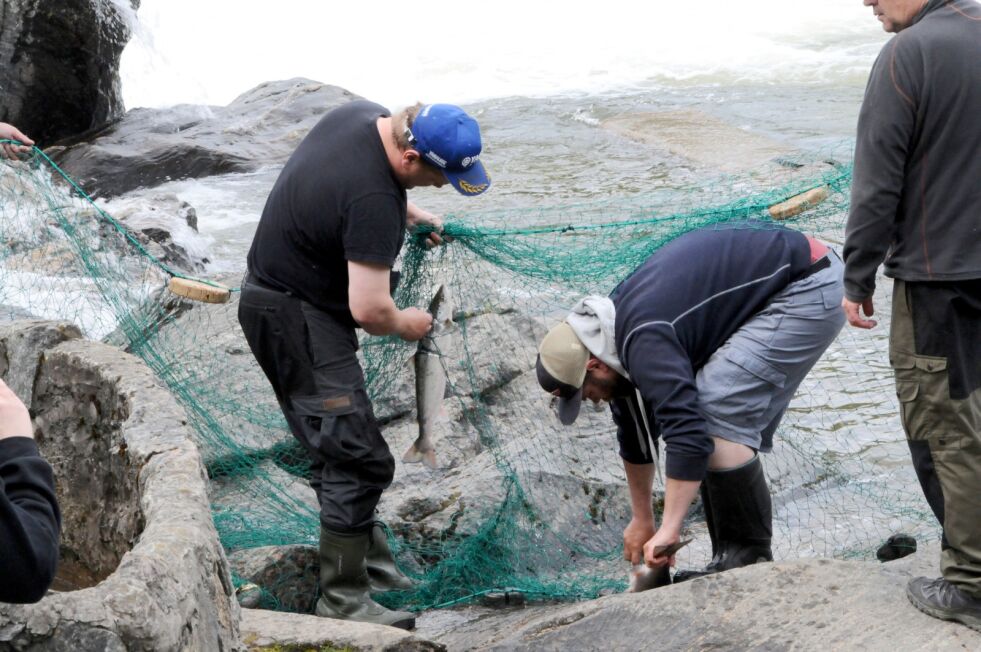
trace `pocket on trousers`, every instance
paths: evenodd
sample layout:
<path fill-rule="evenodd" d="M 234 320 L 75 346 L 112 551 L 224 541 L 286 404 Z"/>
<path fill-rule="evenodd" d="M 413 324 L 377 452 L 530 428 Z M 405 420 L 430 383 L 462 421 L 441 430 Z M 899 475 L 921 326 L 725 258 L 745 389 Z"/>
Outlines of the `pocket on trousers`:
<path fill-rule="evenodd" d="M 330 459 L 338 462 L 361 459 L 372 454 L 374 449 L 371 435 L 373 423 L 368 406 L 368 399 L 364 391 L 359 389 L 351 392 L 342 392 L 306 397 L 293 397 L 291 400 L 297 413 L 310 421 L 311 428 L 317 430 L 316 441 L 309 442 Z"/>
<path fill-rule="evenodd" d="M 825 309 L 829 310 L 841 308 L 842 300 L 844 297 L 843 286 L 839 284 L 823 287 L 821 291 Z"/>
<path fill-rule="evenodd" d="M 707 387 L 700 391 L 700 401 L 706 411 L 729 423 L 754 427 L 766 425 L 759 423 L 769 407 L 777 390 L 786 384 L 786 375 L 768 363 L 746 352 L 734 348 L 724 352 L 723 356 L 729 367 L 724 386 Z"/>
<path fill-rule="evenodd" d="M 893 352 L 890 356 L 895 375 L 897 398 L 899 402 L 901 420 L 910 440 L 917 441 L 928 441 L 932 453 L 941 454 L 945 451 L 959 450 L 963 445 L 963 437 L 960 433 L 962 425 L 958 423 L 957 414 L 950 402 L 946 359 Z"/>
<path fill-rule="evenodd" d="M 834 284 L 828 284 L 821 286 L 808 289 L 793 295 L 792 301 L 793 305 L 801 306 L 810 304 L 814 305 L 821 304 L 825 310 L 840 309 L 841 303 L 843 296 L 843 286 L 839 283 Z"/>

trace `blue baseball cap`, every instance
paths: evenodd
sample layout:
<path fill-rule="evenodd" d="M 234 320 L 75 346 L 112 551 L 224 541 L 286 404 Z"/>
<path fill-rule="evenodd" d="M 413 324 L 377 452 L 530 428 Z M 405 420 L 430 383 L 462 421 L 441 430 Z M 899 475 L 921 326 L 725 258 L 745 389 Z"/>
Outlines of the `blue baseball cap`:
<path fill-rule="evenodd" d="M 446 104 L 429 104 L 420 109 L 411 127 L 405 130 L 410 146 L 420 153 L 425 162 L 441 170 L 452 185 L 462 194 L 469 196 L 479 195 L 490 187 L 490 180 L 479 158 L 482 148 L 479 127 L 476 121 L 457 106 Z"/>

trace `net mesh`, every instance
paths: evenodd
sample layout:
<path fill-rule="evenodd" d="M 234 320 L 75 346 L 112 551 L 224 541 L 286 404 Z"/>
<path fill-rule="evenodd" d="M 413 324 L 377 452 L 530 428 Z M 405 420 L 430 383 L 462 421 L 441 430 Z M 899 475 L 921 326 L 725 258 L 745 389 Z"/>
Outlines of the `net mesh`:
<path fill-rule="evenodd" d="M 447 216 L 448 245 L 427 251 L 420 235 L 408 239 L 402 258 L 403 277 L 395 296 L 398 306 L 426 306 L 437 285 L 447 285 L 453 294 L 455 328 L 438 342 L 448 381 L 445 419 L 435 440 L 439 469 L 401 463 L 379 508 L 400 566 L 419 583 L 416 590 L 383 595 L 384 604 L 417 610 L 452 605 L 507 591 L 542 600 L 583 599 L 626 588 L 627 567 L 622 559 L 622 530 L 629 520 L 629 500 L 609 412 L 587 409 L 574 428 L 560 428 L 534 375 L 537 341 L 583 293 L 605 294 L 661 245 L 692 229 L 721 223 L 772 224 L 768 208 L 812 188 L 827 187 L 829 198 L 783 224 L 840 244 L 851 176 L 849 166 L 815 157 L 814 161 L 780 161 L 751 175 L 714 179 L 696 187 L 659 189 L 655 195 L 578 204 L 505 209 Z M 140 239 L 100 208 L 37 148 L 27 160 L 0 163 L 0 320 L 35 318 L 71 320 L 90 338 L 104 340 L 142 358 L 185 408 L 208 468 L 214 521 L 228 553 L 268 546 L 317 543 L 320 508 L 308 484 L 306 456 L 290 435 L 271 390 L 248 349 L 236 320 L 237 293 L 222 305 L 194 303 L 166 291 L 167 281 L 181 272 L 165 265 Z M 904 530 L 920 539 L 937 538 L 939 530 L 916 484 L 898 419 L 883 338 L 845 329 L 801 386 L 778 431 L 774 451 L 763 460 L 774 498 L 774 553 L 777 560 L 808 556 L 869 559 L 887 535 Z M 360 353 L 376 414 L 397 460 L 418 434 L 411 357 L 416 346 L 391 337 L 362 337 Z M 285 575 L 268 575 L 259 587 L 263 607 L 304 610 L 312 604 L 312 595 L 297 602 Z M 685 523 L 696 541 L 678 554 L 679 566 L 701 566 L 710 556 L 703 515 L 696 504 Z M 657 509 L 662 487 L 660 478 L 653 499 Z"/>

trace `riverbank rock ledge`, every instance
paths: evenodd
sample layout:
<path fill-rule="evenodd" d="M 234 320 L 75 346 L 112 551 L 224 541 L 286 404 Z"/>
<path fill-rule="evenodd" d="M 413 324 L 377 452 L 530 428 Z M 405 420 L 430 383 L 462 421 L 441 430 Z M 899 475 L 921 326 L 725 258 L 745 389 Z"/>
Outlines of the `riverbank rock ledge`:
<path fill-rule="evenodd" d="M 198 449 L 192 442 L 185 412 L 139 360 L 105 344 L 83 340 L 69 325 L 30 321 L 0 325 L 0 372 L 22 393 L 29 379 L 36 437 L 44 457 L 52 464 L 63 517 L 61 561 L 54 589 L 41 602 L 31 605 L 0 604 L 0 650 L 240 650 L 240 609 L 233 595 L 228 566 L 211 518 L 204 470 Z"/>

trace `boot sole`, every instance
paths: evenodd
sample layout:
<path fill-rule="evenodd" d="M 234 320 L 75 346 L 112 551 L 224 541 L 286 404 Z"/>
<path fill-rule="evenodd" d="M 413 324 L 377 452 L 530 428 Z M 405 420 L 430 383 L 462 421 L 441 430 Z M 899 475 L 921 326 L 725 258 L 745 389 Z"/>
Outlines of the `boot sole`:
<path fill-rule="evenodd" d="M 981 632 L 981 617 L 975 617 L 968 614 L 947 611 L 927 604 L 923 604 L 913 593 L 908 587 L 907 589 L 907 595 L 912 605 L 922 612 L 928 615 L 941 620 L 956 622 L 966 626 L 975 631 Z"/>
<path fill-rule="evenodd" d="M 405 630 L 411 630 L 415 629 L 416 621 L 414 617 L 404 619 L 389 623 L 353 618 L 339 614 L 331 614 L 322 611 L 313 613 L 318 617 L 350 622 L 356 622 L 368 624 L 389 626 Z"/>

